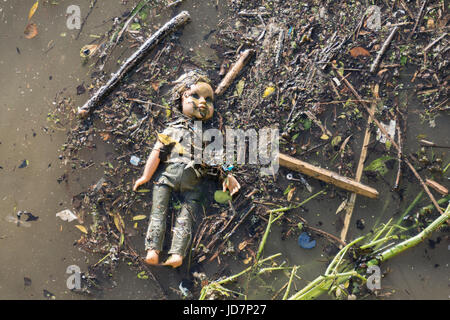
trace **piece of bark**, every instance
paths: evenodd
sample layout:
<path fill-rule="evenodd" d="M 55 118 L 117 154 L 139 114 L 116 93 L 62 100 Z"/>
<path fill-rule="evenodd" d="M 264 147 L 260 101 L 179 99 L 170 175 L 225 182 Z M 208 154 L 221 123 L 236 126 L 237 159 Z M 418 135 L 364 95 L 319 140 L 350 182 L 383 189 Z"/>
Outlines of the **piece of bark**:
<path fill-rule="evenodd" d="M 248 61 L 249 61 L 250 57 L 254 54 L 254 50 L 250 49 L 248 49 L 241 53 L 239 58 L 236 62 L 230 69 L 222 80 L 218 86 L 215 91 L 215 94 L 218 96 L 224 93 L 228 88 Z"/>
<path fill-rule="evenodd" d="M 168 35 L 186 23 L 190 18 L 188 11 L 183 11 L 169 21 L 142 44 L 137 51 L 132 54 L 125 62 L 106 84 L 97 90 L 97 91 L 82 107 L 78 108 L 78 114 L 81 116 L 86 116 L 106 95 L 137 63 L 141 61 L 143 57 Z"/>
<path fill-rule="evenodd" d="M 330 183 L 340 188 L 365 196 L 371 198 L 377 198 L 379 194 L 377 190 L 354 180 L 340 175 L 336 173 L 326 169 L 318 167 L 284 154 L 280 153 L 279 156 L 279 164 L 290 169 L 304 174 L 327 183 Z"/>

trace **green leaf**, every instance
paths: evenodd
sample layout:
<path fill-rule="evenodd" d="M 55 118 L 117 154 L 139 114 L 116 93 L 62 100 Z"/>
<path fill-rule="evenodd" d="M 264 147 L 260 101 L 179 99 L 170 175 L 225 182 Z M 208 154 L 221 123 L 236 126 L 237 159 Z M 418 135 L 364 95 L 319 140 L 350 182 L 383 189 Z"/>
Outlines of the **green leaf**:
<path fill-rule="evenodd" d="M 134 216 L 132 219 L 133 221 L 137 221 L 146 219 L 148 217 L 145 215 L 136 215 L 138 216 Z"/>
<path fill-rule="evenodd" d="M 312 124 L 312 121 L 308 118 L 304 119 L 299 121 L 302 125 L 305 131 L 310 129 Z"/>
<path fill-rule="evenodd" d="M 139 30 L 141 29 L 141 25 L 138 23 L 133 23 L 130 25 L 130 29 L 133 30 Z"/>
<path fill-rule="evenodd" d="M 228 191 L 224 192 L 220 190 L 217 190 L 214 195 L 214 200 L 219 203 L 221 204 L 225 204 L 226 203 L 230 200 L 232 199 Z"/>
<path fill-rule="evenodd" d="M 241 96 L 244 88 L 245 82 L 245 80 L 241 80 L 237 83 L 236 87 L 239 98 Z"/>
<path fill-rule="evenodd" d="M 333 138 L 331 142 L 331 144 L 333 147 L 337 145 L 341 142 L 342 138 L 341 136 L 337 136 Z"/>
<path fill-rule="evenodd" d="M 125 234 L 121 233 L 119 245 L 119 247 L 123 245 L 124 241 L 124 235 Z"/>
<path fill-rule="evenodd" d="M 293 187 L 292 184 L 289 184 L 288 186 L 283 193 L 283 195 L 285 195 L 289 193 L 289 192 L 292 188 Z"/>
<path fill-rule="evenodd" d="M 406 65 L 408 59 L 407 56 L 401 56 L 400 63 L 402 66 Z"/>
<path fill-rule="evenodd" d="M 389 156 L 383 156 L 371 162 L 364 170 L 365 171 L 372 171 L 380 173 L 381 175 L 385 175 L 386 174 L 388 170 L 385 164 L 385 162 L 396 158 Z"/>
<path fill-rule="evenodd" d="M 139 273 L 138 272 L 137 276 L 140 280 L 141 279 L 147 280 L 149 278 L 147 274 L 146 275 L 146 271 L 143 271 Z"/>

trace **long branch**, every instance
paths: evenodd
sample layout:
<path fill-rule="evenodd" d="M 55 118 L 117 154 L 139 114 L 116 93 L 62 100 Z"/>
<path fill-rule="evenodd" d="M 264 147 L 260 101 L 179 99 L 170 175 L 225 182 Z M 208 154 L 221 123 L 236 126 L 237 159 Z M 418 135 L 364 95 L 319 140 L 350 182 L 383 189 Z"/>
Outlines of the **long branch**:
<path fill-rule="evenodd" d="M 190 18 L 188 11 L 183 11 L 169 21 L 142 44 L 137 51 L 134 52 L 124 63 L 115 74 L 113 74 L 109 81 L 99 89 L 97 91 L 82 107 L 78 108 L 78 114 L 81 116 L 85 116 L 95 107 L 99 104 L 99 103 L 114 86 L 150 51 L 169 34 L 186 23 Z"/>

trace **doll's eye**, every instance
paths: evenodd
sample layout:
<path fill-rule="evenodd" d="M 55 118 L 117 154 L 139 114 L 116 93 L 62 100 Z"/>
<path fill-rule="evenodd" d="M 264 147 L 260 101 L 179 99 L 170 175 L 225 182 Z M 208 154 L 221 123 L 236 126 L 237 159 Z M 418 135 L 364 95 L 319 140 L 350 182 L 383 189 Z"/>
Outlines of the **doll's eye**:
<path fill-rule="evenodd" d="M 193 98 L 198 99 L 199 99 L 199 95 L 197 93 L 193 93 L 192 96 Z"/>

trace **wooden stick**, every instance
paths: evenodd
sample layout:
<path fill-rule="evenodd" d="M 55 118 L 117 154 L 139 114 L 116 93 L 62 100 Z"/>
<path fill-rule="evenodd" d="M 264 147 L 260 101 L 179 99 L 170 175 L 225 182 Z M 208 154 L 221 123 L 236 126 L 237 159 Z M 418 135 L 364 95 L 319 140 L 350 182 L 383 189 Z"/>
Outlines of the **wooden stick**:
<path fill-rule="evenodd" d="M 396 180 L 395 181 L 394 190 L 398 190 L 399 188 L 402 166 L 402 146 L 402 135 L 400 123 L 400 118 L 402 118 L 402 116 L 397 107 L 397 120 L 396 127 L 398 134 L 398 144 L 400 148 L 397 153 L 398 164 L 398 168 Z"/>
<path fill-rule="evenodd" d="M 385 41 L 376 58 L 370 68 L 370 72 L 373 73 L 375 72 L 381 60 L 381 58 L 387 49 L 393 38 L 399 27 L 397 25 L 391 32 L 387 39 Z"/>
<path fill-rule="evenodd" d="M 377 198 L 379 194 L 377 190 L 361 183 L 346 177 L 344 177 L 336 173 L 326 169 L 314 166 L 310 164 L 297 159 L 287 155 L 280 153 L 279 156 L 279 164 L 290 169 L 331 184 L 349 191 L 371 198 Z"/>
<path fill-rule="evenodd" d="M 384 127 L 376 118 L 373 112 L 369 108 L 366 103 L 361 101 L 362 106 L 365 108 L 368 113 L 372 118 L 374 123 L 377 125 L 380 130 L 403 157 L 405 162 L 419 181 L 421 185 L 433 203 L 440 214 L 444 214 L 433 195 L 431 193 L 429 189 L 423 180 L 417 172 L 410 162 L 407 157 L 404 157 L 400 150 L 401 150 L 397 143 L 393 140 L 387 131 Z M 347 79 L 338 72 L 337 73 L 341 78 L 341 79 L 353 93 L 357 99 L 362 100 L 361 96 L 357 92 Z"/>
<path fill-rule="evenodd" d="M 414 34 L 417 27 L 422 17 L 422 14 L 426 5 L 428 0 L 424 0 L 424 1 L 421 7 L 418 15 L 414 26 L 413 29 L 408 37 L 408 42 L 411 39 Z"/>
<path fill-rule="evenodd" d="M 424 49 L 424 54 L 435 45 L 441 40 L 448 35 L 446 34 L 448 33 L 445 33 L 443 34 L 439 37 L 433 41 L 428 45 Z"/>
<path fill-rule="evenodd" d="M 138 50 L 130 57 L 126 61 L 104 86 L 98 89 L 96 93 L 80 108 L 78 108 L 78 113 L 81 117 L 87 115 L 106 95 L 136 64 L 164 38 L 178 28 L 185 24 L 190 18 L 188 11 L 183 11 L 169 21 L 142 44 Z"/>
<path fill-rule="evenodd" d="M 248 49 L 241 53 L 239 58 L 236 62 L 230 69 L 218 86 L 215 91 L 215 94 L 218 96 L 222 94 L 226 91 L 233 81 L 237 76 L 242 69 L 249 60 L 249 58 L 253 55 L 254 51 L 255 50 L 249 49 Z"/>
<path fill-rule="evenodd" d="M 356 172 L 355 181 L 360 182 L 362 175 L 365 159 L 366 161 L 368 147 L 370 140 L 371 135 L 370 130 L 370 125 L 372 121 L 372 117 L 370 115 L 367 121 L 367 124 L 363 144 L 359 161 Z M 344 226 L 341 232 L 340 238 L 344 243 L 346 238 L 351 219 L 355 204 L 356 200 L 356 193 L 352 193 L 350 197 L 349 201 L 346 207 L 346 214 L 344 220 Z M 374 102 L 371 107 L 372 110 L 375 111 L 376 105 Z"/>

